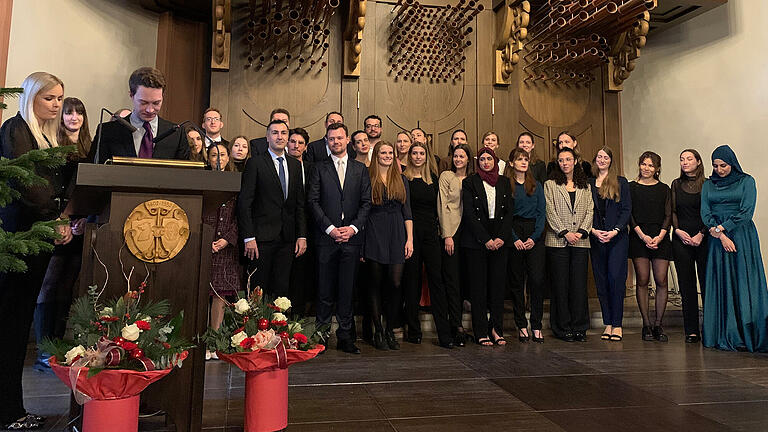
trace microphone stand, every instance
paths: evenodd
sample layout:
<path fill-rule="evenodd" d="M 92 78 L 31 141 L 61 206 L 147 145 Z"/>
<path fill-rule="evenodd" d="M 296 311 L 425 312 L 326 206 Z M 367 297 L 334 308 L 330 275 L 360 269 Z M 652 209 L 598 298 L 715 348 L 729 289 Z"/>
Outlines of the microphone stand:
<path fill-rule="evenodd" d="M 97 129 L 96 148 L 94 163 L 97 164 L 99 163 L 100 151 L 100 145 L 102 133 L 103 121 L 103 114 L 106 112 L 119 123 L 123 126 L 127 128 L 132 133 L 136 131 L 136 128 L 123 118 L 115 116 L 115 114 L 103 107 L 100 112 L 100 119 L 99 124 Z"/>

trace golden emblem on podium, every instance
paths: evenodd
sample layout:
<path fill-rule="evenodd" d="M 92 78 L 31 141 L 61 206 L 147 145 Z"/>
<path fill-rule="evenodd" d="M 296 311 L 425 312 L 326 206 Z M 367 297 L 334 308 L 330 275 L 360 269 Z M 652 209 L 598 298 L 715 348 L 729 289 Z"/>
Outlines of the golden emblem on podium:
<path fill-rule="evenodd" d="M 135 257 L 145 262 L 158 263 L 169 260 L 176 256 L 185 245 L 189 237 L 189 223 L 185 211 L 172 201 L 159 199 L 146 201 L 135 207 L 126 220 L 123 231 L 126 244 Z"/>

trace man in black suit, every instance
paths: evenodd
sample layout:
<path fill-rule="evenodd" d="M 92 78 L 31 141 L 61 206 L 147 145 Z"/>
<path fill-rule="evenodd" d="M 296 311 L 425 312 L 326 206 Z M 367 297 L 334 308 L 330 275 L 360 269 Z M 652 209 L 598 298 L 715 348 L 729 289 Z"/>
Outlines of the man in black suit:
<path fill-rule="evenodd" d="M 311 162 L 318 162 L 330 158 L 331 152 L 327 144 L 327 141 L 325 135 L 320 139 L 309 143 L 306 152 L 306 159 Z M 324 126 L 327 131 L 329 125 L 337 123 L 343 123 L 344 121 L 342 114 L 333 110 L 326 115 Z M 354 159 L 356 154 L 351 142 L 347 148 L 347 154 Z"/>
<path fill-rule="evenodd" d="M 202 127 L 206 135 L 204 139 L 205 148 L 207 149 L 214 143 L 221 144 L 228 148 L 229 148 L 229 141 L 223 139 L 221 132 L 224 126 L 223 117 L 221 113 L 217 108 L 210 107 L 203 113 L 203 118 Z"/>
<path fill-rule="evenodd" d="M 267 137 L 261 137 L 250 140 L 251 155 L 256 155 L 266 153 L 268 148 Z M 290 113 L 286 109 L 282 108 L 275 108 L 270 114 L 270 122 L 277 120 L 283 121 L 290 129 Z"/>
<path fill-rule="evenodd" d="M 334 300 L 339 326 L 337 333 L 337 349 L 359 355 L 360 349 L 355 345 L 353 311 L 353 286 L 363 238 L 362 231 L 371 207 L 371 185 L 368 171 L 365 165 L 349 157 L 346 151 L 349 140 L 347 127 L 340 122 L 328 126 L 326 137 L 332 158 L 315 163 L 309 184 L 307 204 L 314 218 L 318 273 L 318 296 L 316 321 L 319 326 L 330 325 Z"/>
<path fill-rule="evenodd" d="M 290 278 L 289 296 L 293 304 L 293 311 L 307 316 L 313 314 L 313 304 L 317 295 L 315 261 L 315 244 L 311 229 L 307 231 L 307 252 L 294 260 Z M 305 153 L 309 139 L 308 133 L 302 128 L 290 129 L 287 149 L 288 155 L 298 160 L 302 167 L 303 183 L 306 192 L 307 183 L 310 179 L 313 164 L 306 160 Z M 306 214 L 308 226 L 312 226 L 311 212 L 307 211 Z"/>
<path fill-rule="evenodd" d="M 179 129 L 155 143 L 154 138 L 164 133 L 176 125 L 159 117 L 158 113 L 162 107 L 164 90 L 166 86 L 165 78 L 159 70 L 151 67 L 143 67 L 134 71 L 129 78 L 129 94 L 133 104 L 133 112 L 122 118 L 137 129 L 132 132 L 119 122 L 111 122 L 103 123 L 96 133 L 96 143 L 101 142 L 95 150 L 95 159 L 97 163 L 103 163 L 114 156 L 169 159 L 188 159 L 189 151 L 189 145 Z"/>
<path fill-rule="evenodd" d="M 250 268 L 256 267 L 255 281 L 266 293 L 285 297 L 288 293 L 291 266 L 294 256 L 301 256 L 306 250 L 306 234 L 305 199 L 302 177 L 301 166 L 297 160 L 288 156 L 285 150 L 289 134 L 288 126 L 282 121 L 276 120 L 270 122 L 267 128 L 268 150 L 264 153 L 250 158 L 242 175 L 241 190 L 238 201 L 238 222 L 241 236 L 245 243 L 245 254 L 251 261 Z"/>

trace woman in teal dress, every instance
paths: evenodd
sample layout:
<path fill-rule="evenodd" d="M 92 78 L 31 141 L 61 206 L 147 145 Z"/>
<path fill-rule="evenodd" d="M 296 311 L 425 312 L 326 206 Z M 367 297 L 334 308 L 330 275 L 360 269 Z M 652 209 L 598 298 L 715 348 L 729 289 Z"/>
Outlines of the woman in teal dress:
<path fill-rule="evenodd" d="M 701 216 L 714 240 L 709 241 L 706 275 L 707 294 L 705 298 L 703 320 L 703 346 L 727 350 L 758 352 L 768 352 L 768 292 L 757 230 L 752 220 L 757 196 L 755 181 L 751 176 L 743 172 L 733 150 L 726 144 L 715 149 L 712 155 L 713 174 L 703 185 L 701 200 Z"/>

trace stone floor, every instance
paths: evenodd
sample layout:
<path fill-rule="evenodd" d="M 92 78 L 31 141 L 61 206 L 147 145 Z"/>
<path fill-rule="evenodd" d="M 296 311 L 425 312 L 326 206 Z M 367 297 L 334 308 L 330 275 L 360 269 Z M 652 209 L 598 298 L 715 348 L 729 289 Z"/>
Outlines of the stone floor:
<path fill-rule="evenodd" d="M 289 431 L 474 431 L 723 431 L 730 430 L 753 431 L 768 430 L 768 355 L 723 352 L 683 343 L 682 329 L 669 327 L 670 343 L 641 342 L 638 329 L 626 328 L 624 342 L 602 342 L 596 331 L 590 331 L 587 343 L 566 343 L 547 336 L 544 344 L 520 343 L 513 338 L 506 347 L 481 347 L 473 344 L 452 350 L 441 349 L 430 336 L 420 345 L 403 343 L 401 352 L 380 352 L 361 342 L 362 355 L 352 356 L 331 349 L 313 361 L 291 367 L 289 395 Z M 205 431 L 241 431 L 243 420 L 244 374 L 222 361 L 207 362 L 203 423 Z M 33 371 L 29 366 L 24 373 L 27 410 L 50 416 L 46 430 L 65 430 L 70 393 L 56 378 Z M 141 420 L 140 430 L 159 430 L 159 421 Z"/>

